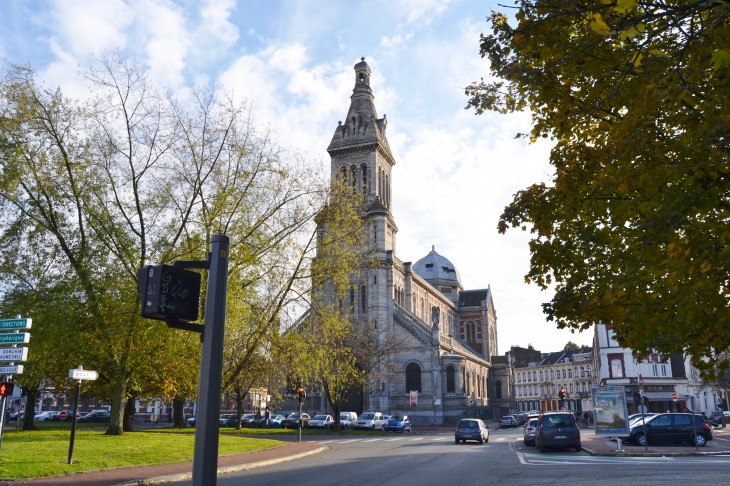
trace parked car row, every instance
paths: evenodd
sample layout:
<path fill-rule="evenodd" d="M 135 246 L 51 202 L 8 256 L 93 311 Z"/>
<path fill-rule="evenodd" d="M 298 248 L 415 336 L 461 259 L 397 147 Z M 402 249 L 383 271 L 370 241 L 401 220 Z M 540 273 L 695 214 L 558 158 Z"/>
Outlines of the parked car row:
<path fill-rule="evenodd" d="M 303 428 L 313 428 L 330 429 L 334 428 L 334 417 L 330 415 L 317 415 L 312 417 L 306 413 L 302 413 L 301 418 L 297 412 L 291 413 L 276 413 L 271 415 L 267 422 L 265 417 L 258 414 L 242 414 L 241 419 L 241 427 L 255 427 L 298 428 L 300 420 Z M 358 416 L 353 412 L 341 412 L 340 417 L 340 429 L 350 429 L 357 428 Z M 360 426 L 359 428 L 378 430 L 386 430 L 387 416 L 383 416 L 380 412 L 373 425 L 373 420 L 368 420 L 366 427 Z M 219 427 L 236 427 L 237 415 L 224 414 L 220 416 Z M 190 417 L 186 422 L 189 427 L 196 427 L 196 417 Z M 410 422 L 407 422 L 406 430 L 410 431 Z M 367 413 L 362 415 L 367 416 Z"/>

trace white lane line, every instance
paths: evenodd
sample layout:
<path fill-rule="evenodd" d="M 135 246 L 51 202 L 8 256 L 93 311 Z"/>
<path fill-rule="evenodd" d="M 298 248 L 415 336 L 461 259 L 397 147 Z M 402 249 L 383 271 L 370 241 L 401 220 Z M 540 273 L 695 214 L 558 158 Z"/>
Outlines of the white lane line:
<path fill-rule="evenodd" d="M 501 438 L 497 438 L 496 441 L 501 441 L 505 440 L 505 437 L 499 437 Z"/>
<path fill-rule="evenodd" d="M 385 440 L 386 442 L 397 441 L 403 440 L 403 438 L 395 438 L 393 439 L 389 439 Z"/>
<path fill-rule="evenodd" d="M 422 438 L 413 438 L 415 439 L 411 439 L 411 441 L 416 441 L 425 440 Z"/>
<path fill-rule="evenodd" d="M 366 440 L 362 441 L 365 443 L 379 441 L 384 439 L 378 438 L 374 439 Z"/>
<path fill-rule="evenodd" d="M 509 448 L 515 452 L 522 465 L 527 465 L 527 463 L 524 458 L 523 454 L 516 449 L 513 442 L 509 442 Z"/>

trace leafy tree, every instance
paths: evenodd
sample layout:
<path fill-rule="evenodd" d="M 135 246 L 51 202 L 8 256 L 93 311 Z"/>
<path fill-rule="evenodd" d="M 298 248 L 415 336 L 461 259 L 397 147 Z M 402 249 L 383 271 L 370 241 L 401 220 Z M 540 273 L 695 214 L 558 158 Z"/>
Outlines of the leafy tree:
<path fill-rule="evenodd" d="M 581 349 L 581 347 L 575 343 L 571 341 L 570 341 L 564 346 L 563 350 L 565 351 L 570 350 L 577 350 Z"/>
<path fill-rule="evenodd" d="M 730 126 L 728 78 L 730 71 L 730 6 L 726 1 L 712 2 L 688 0 L 639 2 L 635 0 L 582 1 L 521 0 L 514 9 L 514 20 L 494 11 L 488 19 L 493 32 L 481 38 L 481 55 L 489 58 L 493 79 L 473 83 L 467 88 L 468 106 L 480 113 L 490 110 L 502 113 L 529 110 L 532 117 L 530 141 L 546 136 L 555 141 L 549 160 L 556 172 L 551 183 L 536 184 L 517 193 L 502 215 L 497 229 L 503 233 L 510 227 L 531 228 L 531 266 L 526 279 L 544 289 L 556 287 L 552 300 L 542 306 L 547 318 L 561 328 L 585 330 L 598 322 L 613 322 L 618 341 L 643 356 L 655 350 L 668 354 L 687 352 L 697 368 L 712 374 L 716 354 L 730 346 L 730 312 L 727 281 L 730 234 L 725 228 L 730 214 L 728 157 Z"/>

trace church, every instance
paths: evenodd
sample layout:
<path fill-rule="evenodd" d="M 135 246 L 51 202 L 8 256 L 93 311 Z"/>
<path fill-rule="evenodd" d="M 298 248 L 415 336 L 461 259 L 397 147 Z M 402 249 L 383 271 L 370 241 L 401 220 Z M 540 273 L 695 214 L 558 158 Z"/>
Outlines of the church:
<path fill-rule="evenodd" d="M 494 400 L 509 396 L 509 384 L 493 377 L 493 357 L 499 357 L 497 341 L 497 318 L 491 288 L 464 290 L 457 267 L 434 248 L 414 263 L 402 260 L 396 252 L 397 225 L 392 205 L 393 173 L 396 163 L 386 136 L 388 120 L 378 116 L 370 83 L 371 70 L 363 57 L 355 66 L 355 84 L 345 122 L 339 122 L 327 150 L 331 158 L 331 176 L 343 178 L 355 190 L 362 191 L 368 204 L 365 216 L 372 232 L 372 249 L 381 264 L 367 267 L 353 284 L 359 291 L 350 293 L 350 305 L 360 316 L 375 319 L 408 343 L 407 350 L 397 356 L 398 372 L 388 383 L 372 383 L 363 398 L 365 410 L 407 414 L 415 424 L 441 425 L 476 408 L 499 404 Z"/>

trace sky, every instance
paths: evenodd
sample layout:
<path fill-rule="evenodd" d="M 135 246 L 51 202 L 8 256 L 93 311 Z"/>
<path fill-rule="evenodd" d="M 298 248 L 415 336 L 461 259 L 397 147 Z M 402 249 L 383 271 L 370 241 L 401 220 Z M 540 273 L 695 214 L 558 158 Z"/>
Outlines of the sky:
<path fill-rule="evenodd" d="M 541 352 L 559 351 L 569 340 L 590 346 L 592 333 L 572 334 L 545 321 L 541 306 L 552 294 L 524 282 L 529 268 L 529 233 L 514 229 L 501 236 L 496 230 L 499 217 L 515 192 L 538 182 L 549 182 L 554 172 L 548 162 L 550 142 L 543 139 L 533 145 L 514 136 L 530 129 L 530 113 L 479 115 L 464 109 L 467 102 L 463 87 L 489 74 L 489 63 L 479 55 L 479 35 L 488 32 L 486 18 L 492 10 L 504 11 L 497 1 L 447 0 L 296 1 L 218 0 L 68 0 L 50 1 L 4 0 L 0 16 L 0 56 L 5 63 L 30 64 L 49 87 L 60 87 L 68 97 L 83 98 L 89 93 L 79 73 L 80 67 L 91 67 L 101 52 L 122 51 L 143 65 L 157 84 L 174 92 L 209 83 L 250 100 L 256 123 L 273 129 L 280 145 L 328 169 L 330 160 L 326 150 L 338 122 L 346 116 L 354 80 L 353 65 L 364 56 L 372 71 L 371 80 L 378 116 L 388 115 L 387 137 L 396 161 L 392 181 L 393 212 L 398 229 L 396 253 L 401 260 L 415 262 L 429 252 L 432 245 L 458 268 L 465 289 L 492 288 L 498 323 L 498 344 L 501 355 L 513 345 L 532 345 Z"/>

